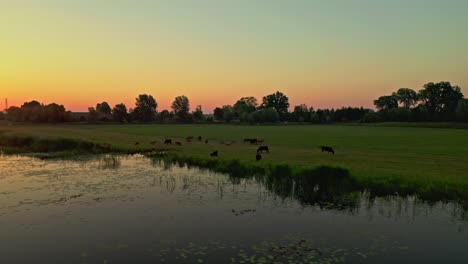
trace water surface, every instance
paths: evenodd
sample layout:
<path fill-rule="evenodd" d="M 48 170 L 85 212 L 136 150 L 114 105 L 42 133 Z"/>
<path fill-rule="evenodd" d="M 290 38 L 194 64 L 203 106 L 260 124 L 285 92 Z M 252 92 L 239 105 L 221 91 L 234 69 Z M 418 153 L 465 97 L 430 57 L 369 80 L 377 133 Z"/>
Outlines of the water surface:
<path fill-rule="evenodd" d="M 117 156 L 83 157 L 70 160 L 46 160 L 17 156 L 0 156 L 0 263 L 271 263 L 393 263 L 397 262 L 454 263 L 468 263 L 468 217 L 463 207 L 455 203 L 438 202 L 429 204 L 414 197 L 402 197 L 396 196 L 374 197 L 367 192 L 354 191 L 336 187 L 338 183 L 316 183 L 312 186 L 299 186 L 294 182 L 279 180 L 238 179 L 221 174 L 184 167 L 164 165 L 141 156 Z"/>

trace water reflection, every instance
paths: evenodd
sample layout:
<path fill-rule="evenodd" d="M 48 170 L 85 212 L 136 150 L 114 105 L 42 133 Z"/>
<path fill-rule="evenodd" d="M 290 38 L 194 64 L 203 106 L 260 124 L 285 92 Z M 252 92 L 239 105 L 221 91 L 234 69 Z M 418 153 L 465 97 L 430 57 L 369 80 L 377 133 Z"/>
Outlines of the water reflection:
<path fill-rule="evenodd" d="M 44 160 L 15 156 L 0 157 L 0 263 L 31 262 L 39 258 L 56 263 L 106 262 L 111 263 L 139 262 L 144 263 L 164 262 L 171 263 L 268 263 L 292 261 L 296 263 L 383 262 L 391 263 L 411 259 L 427 262 L 466 262 L 468 258 L 464 253 L 468 239 L 466 210 L 460 204 L 447 202 L 427 202 L 415 196 L 379 195 L 362 189 L 348 177 L 316 174 L 297 178 L 285 177 L 278 173 L 268 177 L 235 177 L 187 167 L 183 163 L 169 164 L 139 156 L 116 156 L 106 155 L 97 157 L 79 157 L 68 160 Z"/>

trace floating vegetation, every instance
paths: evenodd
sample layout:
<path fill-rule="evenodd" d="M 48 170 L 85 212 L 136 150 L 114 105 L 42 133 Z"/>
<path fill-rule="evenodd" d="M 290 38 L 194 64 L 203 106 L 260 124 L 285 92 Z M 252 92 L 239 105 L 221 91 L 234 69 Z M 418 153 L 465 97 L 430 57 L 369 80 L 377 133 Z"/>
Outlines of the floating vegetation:
<path fill-rule="evenodd" d="M 239 215 L 243 215 L 249 213 L 254 213 L 257 211 L 254 209 L 250 209 L 240 210 L 236 210 L 232 209 L 231 211 L 237 216 Z"/>

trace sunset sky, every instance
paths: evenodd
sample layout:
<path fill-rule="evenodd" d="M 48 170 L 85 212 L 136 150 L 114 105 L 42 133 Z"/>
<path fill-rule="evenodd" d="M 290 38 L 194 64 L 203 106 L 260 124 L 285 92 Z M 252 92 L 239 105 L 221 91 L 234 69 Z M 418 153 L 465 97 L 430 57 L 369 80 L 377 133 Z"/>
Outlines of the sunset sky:
<path fill-rule="evenodd" d="M 135 97 L 142 92 L 153 95 L 159 103 L 158 110 L 167 109 L 175 96 L 184 95 L 190 97 L 192 108 L 201 103 L 205 112 L 211 112 L 213 107 L 233 103 L 242 96 L 255 96 L 260 100 L 262 96 L 280 90 L 289 96 L 292 105 L 303 103 L 313 107 L 372 106 L 372 100 L 380 95 L 387 94 L 401 87 L 408 87 L 419 90 L 425 82 L 449 81 L 460 86 L 464 94 L 468 96 L 468 0 L 276 0 L 199 1 L 101 0 L 60 0 L 14 1 L 0 0 L 0 104 L 3 109 L 3 98 L 7 97 L 11 106 L 35 99 L 43 103 L 57 102 L 74 111 L 83 111 L 101 101 L 107 101 L 112 105 L 122 102 L 133 108 Z"/>

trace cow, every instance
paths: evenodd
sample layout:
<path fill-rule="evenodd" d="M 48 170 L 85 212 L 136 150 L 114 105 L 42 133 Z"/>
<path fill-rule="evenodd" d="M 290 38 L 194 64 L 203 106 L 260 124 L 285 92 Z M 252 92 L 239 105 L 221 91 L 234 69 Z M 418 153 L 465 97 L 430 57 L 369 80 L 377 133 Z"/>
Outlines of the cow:
<path fill-rule="evenodd" d="M 200 136 L 198 136 L 198 141 L 202 141 L 202 137 Z"/>
<path fill-rule="evenodd" d="M 217 150 L 213 152 L 209 155 L 212 157 L 218 157 L 218 151 Z"/>
<path fill-rule="evenodd" d="M 176 141 L 175 144 L 181 146 L 182 144 L 180 141 Z"/>
<path fill-rule="evenodd" d="M 257 150 L 257 152 L 261 152 L 260 153 L 264 151 L 269 152 L 269 147 L 267 146 L 260 146 Z"/>
<path fill-rule="evenodd" d="M 245 143 L 250 143 L 254 140 L 256 139 L 248 138 L 246 138 L 242 141 Z"/>
<path fill-rule="evenodd" d="M 250 142 L 250 144 L 257 144 L 258 142 L 259 141 L 255 138 L 256 139 L 251 139 Z"/>
<path fill-rule="evenodd" d="M 256 157 L 256 161 L 260 161 L 262 158 L 262 156 L 260 152 L 257 152 Z"/>
<path fill-rule="evenodd" d="M 135 145 L 139 145 L 140 143 L 139 142 L 135 142 Z"/>
<path fill-rule="evenodd" d="M 192 140 L 193 140 L 194 137 L 192 136 L 190 136 L 186 138 L 186 141 L 189 142 Z"/>
<path fill-rule="evenodd" d="M 257 139 L 257 143 L 263 143 L 264 141 L 264 139 Z"/>
<path fill-rule="evenodd" d="M 323 152 L 325 152 L 332 153 L 334 156 L 335 152 L 332 147 L 326 146 L 321 146 L 322 153 Z"/>
<path fill-rule="evenodd" d="M 172 144 L 172 140 L 170 139 L 165 139 L 164 144 Z"/>

